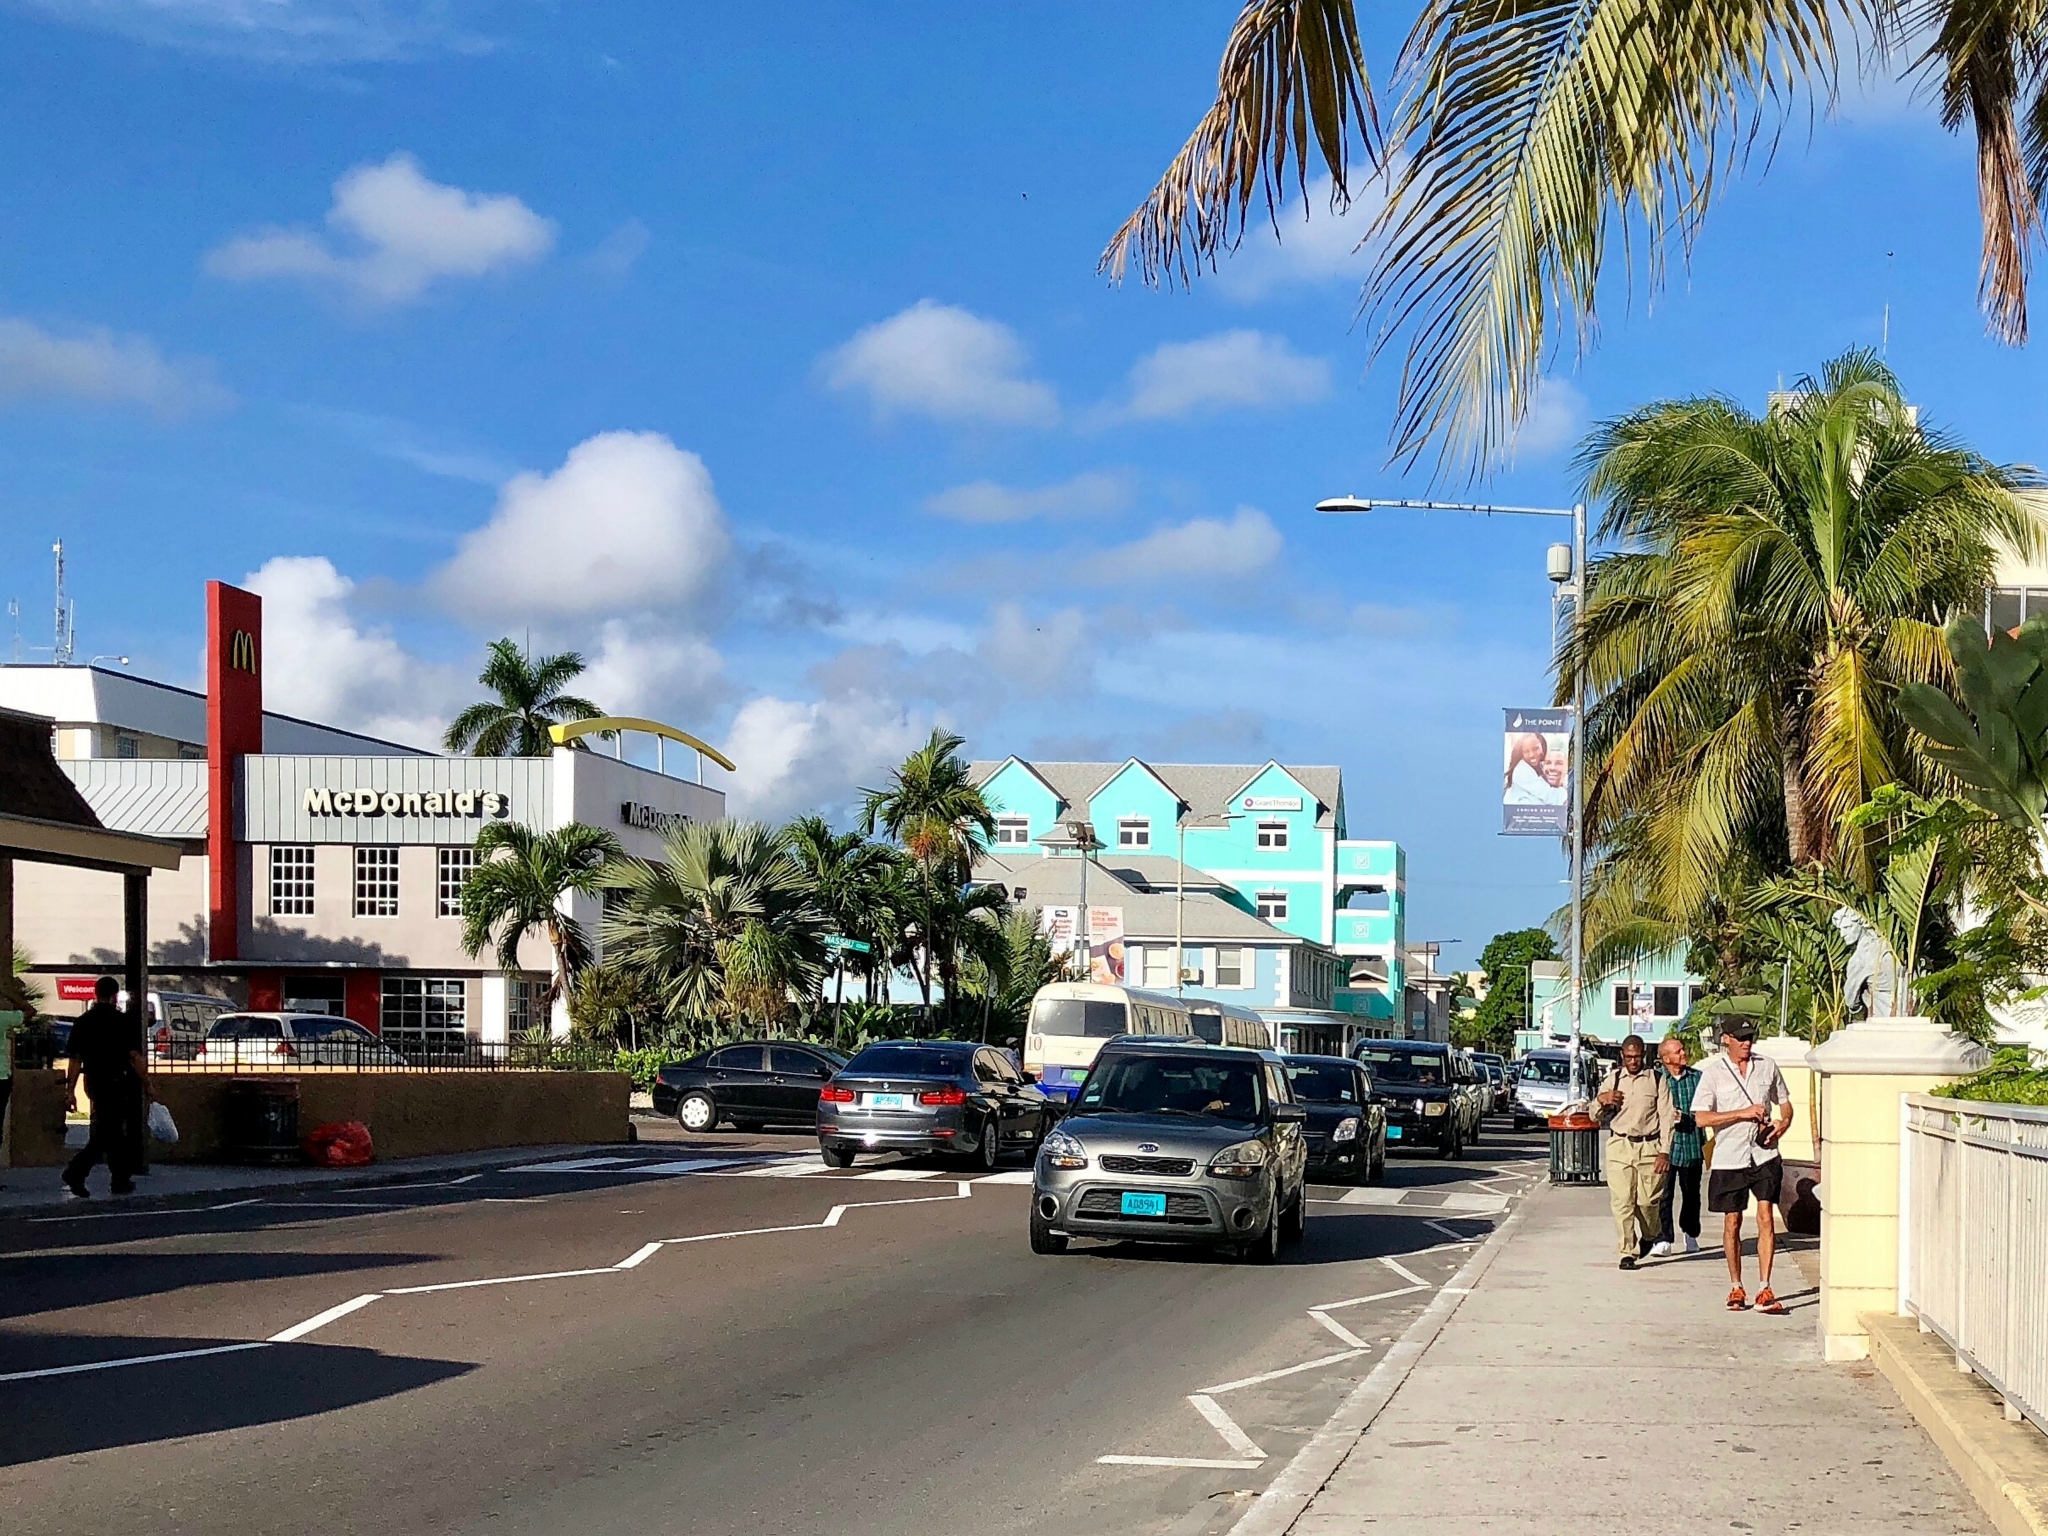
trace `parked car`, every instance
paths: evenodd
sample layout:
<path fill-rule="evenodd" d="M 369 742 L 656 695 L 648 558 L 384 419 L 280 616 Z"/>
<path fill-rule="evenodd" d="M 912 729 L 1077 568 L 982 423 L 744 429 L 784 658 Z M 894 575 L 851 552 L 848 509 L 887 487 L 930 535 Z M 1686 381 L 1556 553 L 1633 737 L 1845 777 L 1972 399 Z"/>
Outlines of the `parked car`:
<path fill-rule="evenodd" d="M 1474 1062 L 1486 1069 L 1490 1091 L 1488 1113 L 1499 1115 L 1512 1114 L 1513 1086 L 1513 1075 L 1504 1057 L 1497 1053 L 1473 1051 L 1472 1055 Z"/>
<path fill-rule="evenodd" d="M 834 1048 L 809 1042 L 755 1040 L 724 1045 L 659 1069 L 652 1090 L 653 1107 L 659 1114 L 673 1116 L 686 1132 L 709 1133 L 726 1121 L 740 1131 L 756 1131 L 769 1124 L 815 1125 L 821 1088 L 849 1059 Z"/>
<path fill-rule="evenodd" d="M 1360 1062 L 1339 1056 L 1289 1054 L 1285 1059 L 1287 1079 L 1295 1100 L 1305 1108 L 1309 1179 L 1322 1182 L 1377 1183 L 1384 1177 L 1386 1154 L 1386 1106 L 1375 1097 L 1371 1075 Z"/>
<path fill-rule="evenodd" d="M 145 1032 L 150 1043 L 149 1053 L 153 1060 L 190 1060 L 196 1058 L 212 1024 L 220 1017 L 236 1010 L 229 1000 L 209 995 L 150 991 L 146 997 Z M 126 1010 L 130 997 L 124 988 L 118 995 L 116 1006 Z"/>
<path fill-rule="evenodd" d="M 408 1065 L 399 1053 L 358 1022 L 330 1015 L 275 1012 L 227 1013 L 214 1020 L 192 1058 L 200 1065 L 257 1065 L 277 1067 L 320 1066 L 371 1068 L 398 1068 Z"/>
<path fill-rule="evenodd" d="M 1482 1107 L 1480 1087 L 1474 1067 L 1465 1054 L 1441 1043 L 1423 1041 L 1365 1040 L 1356 1047 L 1353 1055 L 1372 1072 L 1376 1094 L 1386 1105 L 1388 1150 L 1429 1149 L 1446 1158 L 1458 1158 L 1477 1138 Z"/>
<path fill-rule="evenodd" d="M 880 1150 L 953 1154 L 972 1158 L 981 1168 L 994 1170 L 1006 1150 L 1037 1147 L 1054 1117 L 1045 1094 L 995 1048 L 966 1042 L 901 1040 L 869 1044 L 844 1065 L 819 1094 L 817 1126 L 821 1156 L 829 1166 L 850 1167 L 858 1152 Z"/>
<path fill-rule="evenodd" d="M 1065 1117 L 1041 1146 L 1034 1172 L 1028 1231 L 1034 1253 L 1060 1254 L 1076 1236 L 1195 1244 L 1225 1249 L 1255 1262 L 1273 1263 L 1283 1245 L 1303 1236 L 1306 1216 L 1307 1108 L 1293 1101 L 1284 1058 L 1273 1052 L 1215 1046 L 1193 1039 L 1150 1038 L 1104 1046 Z"/>
<path fill-rule="evenodd" d="M 1515 1130 L 1523 1130 L 1544 1124 L 1549 1116 L 1561 1113 L 1570 1098 L 1570 1052 L 1562 1049 L 1540 1049 L 1527 1052 L 1515 1061 L 1516 1077 L 1512 1114 Z M 1598 1060 L 1589 1052 L 1583 1052 L 1578 1086 L 1580 1098 L 1589 1096 L 1599 1079 Z"/>

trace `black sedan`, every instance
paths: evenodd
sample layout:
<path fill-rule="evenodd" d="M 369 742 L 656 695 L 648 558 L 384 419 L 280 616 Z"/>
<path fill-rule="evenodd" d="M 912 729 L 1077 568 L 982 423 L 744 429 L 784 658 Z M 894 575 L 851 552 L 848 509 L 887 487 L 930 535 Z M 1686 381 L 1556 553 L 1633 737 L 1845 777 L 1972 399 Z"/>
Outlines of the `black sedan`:
<path fill-rule="evenodd" d="M 1290 1054 L 1286 1059 L 1286 1071 L 1294 1098 L 1307 1113 L 1308 1176 L 1311 1181 L 1329 1183 L 1377 1183 L 1383 1179 L 1386 1165 L 1386 1107 L 1374 1097 L 1371 1074 L 1358 1062 L 1344 1057 Z"/>
<path fill-rule="evenodd" d="M 768 1124 L 811 1125 L 816 1122 L 820 1089 L 849 1059 L 831 1047 L 808 1042 L 752 1041 L 725 1045 L 659 1069 L 651 1094 L 656 1113 L 674 1116 L 686 1131 L 706 1134 L 725 1121 L 742 1131 L 754 1131 Z"/>
<path fill-rule="evenodd" d="M 1036 1149 L 1054 1116 L 1046 1096 L 997 1049 L 968 1042 L 905 1040 L 873 1043 L 863 1048 L 823 1089 L 818 1104 L 818 1133 L 822 1158 L 829 1166 L 848 1167 L 859 1151 L 937 1152 L 967 1157 L 984 1169 L 995 1169 L 1004 1151 Z"/>

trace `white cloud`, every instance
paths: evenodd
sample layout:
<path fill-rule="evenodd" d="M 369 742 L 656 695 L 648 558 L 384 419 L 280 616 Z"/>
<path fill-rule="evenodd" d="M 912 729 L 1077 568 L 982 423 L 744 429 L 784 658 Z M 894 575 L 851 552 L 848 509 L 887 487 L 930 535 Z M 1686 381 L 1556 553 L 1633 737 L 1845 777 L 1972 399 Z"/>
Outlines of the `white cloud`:
<path fill-rule="evenodd" d="M 1128 471 L 1088 471 L 1053 485 L 1031 488 L 1005 486 L 985 479 L 952 487 L 925 500 L 924 509 L 930 513 L 964 523 L 995 524 L 1050 518 L 1107 514 L 1122 510 L 1133 498 L 1135 477 Z"/>
<path fill-rule="evenodd" d="M 1241 506 L 1229 520 L 1202 517 L 1182 524 L 1163 527 L 1137 541 L 1093 555 L 1082 567 L 1091 583 L 1107 585 L 1176 579 L 1222 579 L 1242 577 L 1265 568 L 1277 558 L 1283 546 L 1282 534 L 1260 509 Z"/>
<path fill-rule="evenodd" d="M 777 821 L 805 812 L 851 806 L 858 787 L 879 783 L 886 772 L 926 738 L 932 723 L 884 700 L 855 696 L 808 703 L 764 695 L 748 702 L 738 711 L 722 746 L 739 771 L 724 778 L 730 816 Z"/>
<path fill-rule="evenodd" d="M 477 53 L 491 47 L 485 39 L 452 23 L 450 13 L 465 6 L 440 3 L 422 6 L 415 0 L 193 0 L 25 0 L 28 5 L 53 21 L 95 29 L 147 44 L 277 63 L 392 62 L 436 52 Z"/>
<path fill-rule="evenodd" d="M 433 577 L 432 586 L 452 608 L 474 618 L 508 622 L 608 615 L 657 607 L 674 619 L 687 615 L 699 604 L 729 557 L 731 536 L 704 461 L 656 433 L 608 432 L 579 443 L 553 474 L 521 474 L 504 485 L 490 522 L 465 536 L 454 558 Z"/>
<path fill-rule="evenodd" d="M 619 279 L 628 274 L 650 247 L 652 237 L 648 226 L 638 218 L 629 218 L 610 231 L 583 259 L 590 269 L 608 278 Z"/>
<path fill-rule="evenodd" d="M 1360 249 L 1382 205 L 1383 182 L 1361 174 L 1362 191 L 1343 212 L 1333 211 L 1331 201 L 1332 179 L 1326 175 L 1310 182 L 1306 199 L 1281 211 L 1278 233 L 1264 217 L 1250 223 L 1238 248 L 1220 263 L 1214 278 L 1216 286 L 1229 297 L 1245 302 L 1258 301 L 1283 288 L 1317 286 L 1339 282 L 1361 285 L 1371 264 L 1371 251 Z"/>
<path fill-rule="evenodd" d="M 921 415 L 948 421 L 976 421 L 1015 425 L 1046 425 L 1058 419 L 1059 405 L 1052 387 L 1025 374 L 1029 355 L 1012 330 L 1003 324 L 928 299 L 861 330 L 823 360 L 823 377 L 830 388 L 866 394 L 878 417 Z"/>
<path fill-rule="evenodd" d="M 574 688 L 609 713 L 646 715 L 661 718 L 696 712 L 720 690 L 724 659 L 712 645 L 697 635 L 673 633 L 654 623 L 611 619 L 600 628 L 598 649 Z"/>
<path fill-rule="evenodd" d="M 211 365 L 201 360 L 165 358 L 146 337 L 118 334 L 99 326 L 71 336 L 60 336 L 18 317 L 0 317 L 0 403 L 49 397 L 108 405 L 138 405 L 169 419 L 229 403 L 234 397 L 214 380 Z"/>
<path fill-rule="evenodd" d="M 265 705 L 273 711 L 433 749 L 454 702 L 455 677 L 417 662 L 390 633 L 360 627 L 349 608 L 356 583 L 341 575 L 326 557 L 275 557 L 244 579 L 243 585 L 263 597 Z"/>
<path fill-rule="evenodd" d="M 331 285 L 368 305 L 395 305 L 418 299 L 437 279 L 480 276 L 539 259 L 552 248 L 556 227 L 514 196 L 475 193 L 429 180 L 411 155 L 397 152 L 381 164 L 356 166 L 338 180 L 326 219 L 331 236 L 301 228 L 266 228 L 233 238 L 208 256 L 207 269 L 216 276 L 242 281 L 284 278 Z"/>
<path fill-rule="evenodd" d="M 1029 698 L 1069 694 L 1092 686 L 1092 649 L 1086 617 L 1079 609 L 1069 608 L 1034 617 L 1016 603 L 998 603 L 990 612 L 987 629 L 976 650 L 980 662 L 1016 692 Z"/>
<path fill-rule="evenodd" d="M 1529 410 L 1516 435 L 1513 447 L 1515 455 L 1541 456 L 1572 445 L 1584 431 L 1587 417 L 1587 401 L 1580 391 L 1563 378 L 1547 377 L 1540 380 Z"/>
<path fill-rule="evenodd" d="M 1176 419 L 1234 408 L 1266 408 L 1310 402 L 1324 397 L 1330 389 L 1330 370 L 1326 360 L 1296 354 L 1283 337 L 1240 328 L 1184 343 L 1165 343 L 1138 361 L 1130 370 L 1130 399 L 1118 414 L 1142 420 Z"/>

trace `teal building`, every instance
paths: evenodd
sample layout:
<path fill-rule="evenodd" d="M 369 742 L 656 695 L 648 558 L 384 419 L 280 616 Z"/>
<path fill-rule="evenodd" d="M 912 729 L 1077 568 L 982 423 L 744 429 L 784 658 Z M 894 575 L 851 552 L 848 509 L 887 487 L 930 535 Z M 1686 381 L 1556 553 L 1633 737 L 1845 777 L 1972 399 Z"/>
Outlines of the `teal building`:
<path fill-rule="evenodd" d="M 1175 860 L 1190 872 L 1185 882 L 1272 931 L 1271 949 L 1290 949 L 1295 973 L 1330 974 L 1333 984 L 1301 997 L 1254 1001 L 1263 1010 L 1333 1015 L 1346 1036 L 1399 1032 L 1405 973 L 1405 856 L 1397 843 L 1348 836 L 1341 770 L 1333 766 L 1231 765 L 1033 761 L 1013 757 L 973 764 L 973 774 L 996 816 L 988 879 L 1042 858 L 1074 859 L 1078 828 L 1093 832 L 1099 865 L 1144 867 L 1140 887 L 1155 893 L 1172 886 Z M 1212 937 L 1189 928 L 1185 936 L 1190 949 L 1213 948 Z M 1244 997 L 1189 984 L 1188 993 L 1244 1002 Z"/>
<path fill-rule="evenodd" d="M 1587 986 L 1581 1005 L 1581 1034 L 1585 1040 L 1616 1045 L 1633 1032 L 1653 1044 L 1675 1030 L 1706 991 L 1703 981 L 1686 968 L 1684 949 L 1673 949 L 1613 971 Z M 1561 1045 L 1570 1035 L 1570 987 L 1561 965 L 1539 965 L 1529 983 L 1532 990 L 1532 1028 L 1517 1033 L 1516 1051 Z M 1543 974 L 1554 968 L 1559 974 Z"/>

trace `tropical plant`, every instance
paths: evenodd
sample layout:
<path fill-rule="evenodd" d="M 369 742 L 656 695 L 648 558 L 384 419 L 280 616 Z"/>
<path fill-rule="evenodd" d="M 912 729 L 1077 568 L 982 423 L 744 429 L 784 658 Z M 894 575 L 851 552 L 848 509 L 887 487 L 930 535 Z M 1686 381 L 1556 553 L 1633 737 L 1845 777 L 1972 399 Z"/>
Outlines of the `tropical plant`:
<path fill-rule="evenodd" d="M 973 783 L 968 763 L 958 755 L 965 738 L 936 727 L 925 744 L 911 753 L 893 773 L 887 788 L 865 790 L 864 831 L 872 835 L 880 826 L 924 869 L 951 876 L 958 883 L 970 876 L 974 862 L 995 836 L 994 816 L 980 788 Z"/>
<path fill-rule="evenodd" d="M 1996 466 L 1916 420 L 1888 369 L 1869 352 L 1849 352 L 1756 417 L 1717 397 L 1655 403 L 1599 428 L 1580 455 L 1589 495 L 1607 502 L 1602 533 L 1629 546 L 1597 565 L 1583 627 L 1560 656 L 1559 697 L 1568 698 L 1581 671 L 1589 688 L 1587 823 L 1597 863 L 1587 916 L 1595 944 L 1615 922 L 1651 920 L 1662 940 L 1701 926 L 1732 865 L 1759 879 L 1835 863 L 1864 887 L 1874 879 L 1873 847 L 1846 820 L 1878 787 L 1895 782 L 1935 791 L 1941 774 L 1899 712 L 1898 691 L 1909 682 L 1945 686 L 1952 666 L 1938 626 L 1952 614 L 1979 608 L 2001 543 L 2028 555 L 2041 546 L 2040 523 L 2016 493 L 2038 483 L 2031 471 Z"/>
<path fill-rule="evenodd" d="M 1612 281 L 1615 243 L 1656 289 L 1672 255 L 1689 253 L 1717 193 L 1758 143 L 1775 150 L 1781 111 L 1833 101 L 1844 37 L 1854 40 L 1866 76 L 1918 75 L 1946 128 L 1974 130 L 1983 246 L 1980 296 L 1993 334 L 2011 343 L 2025 340 L 2027 269 L 2048 181 L 2048 16 L 1952 0 L 1839 7 L 1824 0 L 1731 0 L 1645 5 L 1628 0 L 1551 0 L 1505 8 L 1493 0 L 1425 0 L 1389 73 L 1402 87 L 1383 113 L 1375 101 L 1360 40 L 1356 0 L 1247 0 L 1226 43 L 1214 101 L 1152 192 L 1112 238 L 1100 265 L 1117 276 L 1134 260 L 1148 281 L 1179 279 L 1237 245 L 1256 201 L 1275 219 L 1291 184 L 1305 198 L 1311 157 L 1330 171 L 1334 212 L 1365 187 L 1349 166 L 1354 138 L 1365 148 L 1383 204 L 1367 235 L 1374 254 L 1363 303 L 1380 346 L 1408 336 L 1395 429 L 1396 452 L 1413 455 L 1434 439 L 1443 458 L 1477 470 L 1510 447 L 1559 332 L 1572 329 L 1583 351 L 1596 329 L 1596 298 Z"/>
<path fill-rule="evenodd" d="M 607 957 L 640 976 L 670 1017 L 747 1018 L 778 1026 L 787 1016 L 794 996 L 811 996 L 824 973 L 828 919 L 815 898 L 811 880 L 784 836 L 754 822 L 687 823 L 670 834 L 661 861 L 618 860 L 607 881 L 620 895 L 605 917 L 602 932 Z"/>
<path fill-rule="evenodd" d="M 895 947 L 901 926 L 895 922 L 894 879 L 897 853 L 854 832 L 836 835 L 822 817 L 812 815 L 795 820 L 784 830 L 791 854 L 807 873 L 815 896 L 835 935 L 868 945 L 865 951 L 840 950 L 833 959 L 834 1002 L 843 1002 L 845 974 L 849 969 L 862 976 L 871 1002 L 876 985 L 887 977 L 887 956 Z"/>
<path fill-rule="evenodd" d="M 1901 715 L 1928 739 L 1928 755 L 1959 780 L 1964 797 L 2018 831 L 2030 834 L 2040 827 L 2048 807 L 2048 619 L 2031 620 L 2012 633 L 1987 633 L 1974 616 L 1951 622 L 1944 637 L 1953 668 L 1957 699 L 1927 684 L 1907 684 L 1898 699 Z"/>
<path fill-rule="evenodd" d="M 544 1010 L 551 1010 L 575 976 L 592 959 L 589 941 L 581 926 L 560 907 L 571 893 L 590 894 L 599 889 L 607 863 L 620 853 L 618 842 L 609 832 L 577 823 L 542 832 L 519 823 L 501 822 L 485 826 L 476 843 L 477 862 L 461 889 L 462 944 L 471 957 L 492 946 L 501 971 L 518 971 L 520 941 L 537 931 L 544 935 L 551 951 L 551 975 L 543 996 Z"/>
<path fill-rule="evenodd" d="M 11 947 L 9 974 L 0 985 L 0 1008 L 23 1013 L 25 1021 L 36 1014 L 45 994 L 31 977 L 32 957 L 24 947 L 17 945 Z"/>
<path fill-rule="evenodd" d="M 1930 1090 L 1937 1095 L 1962 1100 L 2018 1104 L 2048 1108 L 2048 1067 L 2034 1065 L 2027 1050 L 2017 1047 L 2005 1047 L 1996 1051 L 1990 1064 L 1969 1076 Z"/>
<path fill-rule="evenodd" d="M 625 1044 L 628 1049 L 637 1048 L 644 1026 L 656 1017 L 656 1003 L 638 973 L 609 960 L 586 966 L 575 976 L 568 993 L 572 1032 L 579 1037 Z"/>
<path fill-rule="evenodd" d="M 562 691 L 585 670 L 584 657 L 573 651 L 531 658 L 508 637 L 490 643 L 479 682 L 498 696 L 494 700 L 482 701 L 465 708 L 448 727 L 443 740 L 447 751 L 479 756 L 546 757 L 553 749 L 550 726 L 599 716 L 601 711 L 591 700 Z"/>
<path fill-rule="evenodd" d="M 1029 911 L 1011 910 L 993 925 L 1001 941 L 1000 953 L 986 960 L 978 950 L 971 952 L 961 967 L 960 987 L 969 1017 L 979 1023 L 981 1038 L 1000 1042 L 1023 1034 L 1033 1000 L 1042 987 L 1079 976 L 1072 955 L 1054 953 L 1045 932 Z"/>

